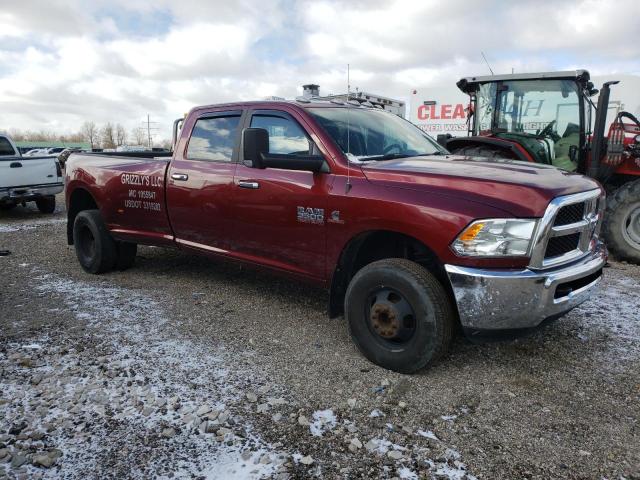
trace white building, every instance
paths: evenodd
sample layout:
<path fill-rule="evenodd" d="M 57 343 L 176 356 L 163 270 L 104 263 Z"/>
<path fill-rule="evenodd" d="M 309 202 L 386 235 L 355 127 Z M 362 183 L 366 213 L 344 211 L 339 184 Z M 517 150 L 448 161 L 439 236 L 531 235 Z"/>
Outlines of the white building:
<path fill-rule="evenodd" d="M 467 132 L 467 123 L 469 98 L 458 89 L 455 84 L 458 79 L 454 79 L 451 84 L 445 86 L 416 88 L 410 92 L 410 99 L 409 120 L 433 136 L 449 133 L 454 136 L 464 136 Z M 619 84 L 612 86 L 609 106 L 608 123 L 612 122 L 618 112 L 624 110 L 640 118 L 640 76 L 612 74 L 608 76 L 594 76 L 591 80 L 596 88 L 600 88 L 605 81 L 620 80 Z M 593 102 L 597 105 L 597 96 L 592 98 Z"/>

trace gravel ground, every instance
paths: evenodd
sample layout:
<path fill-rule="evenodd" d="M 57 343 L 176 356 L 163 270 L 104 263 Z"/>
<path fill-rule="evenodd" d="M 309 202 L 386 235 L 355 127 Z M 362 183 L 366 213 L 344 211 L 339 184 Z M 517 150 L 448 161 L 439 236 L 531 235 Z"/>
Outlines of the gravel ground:
<path fill-rule="evenodd" d="M 640 267 L 611 262 L 601 293 L 563 318 L 524 338 L 478 344 L 457 337 L 448 356 L 429 370 L 408 377 L 370 365 L 354 348 L 343 320 L 326 318 L 327 293 L 269 275 L 170 250 L 141 246 L 134 269 L 94 277 L 81 271 L 72 249 L 66 245 L 64 211 L 47 216 L 30 207 L 0 213 L 0 248 L 12 251 L 0 260 L 3 284 L 0 299 L 0 478 L 309 478 L 392 478 L 511 479 L 515 478 L 640 479 Z"/>

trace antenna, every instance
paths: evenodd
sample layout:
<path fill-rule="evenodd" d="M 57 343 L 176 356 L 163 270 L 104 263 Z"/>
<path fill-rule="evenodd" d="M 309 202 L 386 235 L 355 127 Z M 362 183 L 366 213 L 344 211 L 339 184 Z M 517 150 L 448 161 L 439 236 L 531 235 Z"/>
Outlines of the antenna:
<path fill-rule="evenodd" d="M 484 53 L 484 52 L 481 51 L 481 54 L 484 60 L 492 75 L 494 75 L 494 73 Z"/>
<path fill-rule="evenodd" d="M 350 103 L 349 105 L 350 97 L 350 64 L 347 64 L 347 105 L 346 103 L 347 113 L 346 117 L 347 119 L 347 156 L 346 154 L 347 162 L 347 181 L 345 187 L 345 194 L 349 193 L 352 187 L 350 180 L 350 157 L 349 159 L 350 151 Z"/>

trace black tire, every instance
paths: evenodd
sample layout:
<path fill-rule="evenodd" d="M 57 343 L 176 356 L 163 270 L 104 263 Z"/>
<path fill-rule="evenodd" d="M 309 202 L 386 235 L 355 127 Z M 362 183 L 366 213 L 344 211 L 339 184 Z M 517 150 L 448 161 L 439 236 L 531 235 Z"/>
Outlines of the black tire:
<path fill-rule="evenodd" d="M 617 259 L 640 264 L 640 179 L 626 184 L 614 191 L 607 199 L 607 205 L 603 228 L 603 235 L 608 248 Z"/>
<path fill-rule="evenodd" d="M 449 296 L 441 284 L 428 270 L 414 262 L 404 259 L 392 258 L 373 262 L 358 271 L 348 286 L 345 299 L 345 314 L 353 341 L 365 357 L 374 363 L 388 369 L 402 373 L 413 373 L 427 366 L 439 358 L 448 350 L 453 333 L 455 315 Z M 380 329 L 390 319 L 394 326 L 399 328 L 395 338 L 391 337 L 393 330 Z M 406 303 L 411 308 L 410 314 L 404 316 L 401 322 L 395 320 L 406 312 Z M 405 305 L 405 312 L 396 311 L 393 301 L 398 305 Z M 388 290 L 387 299 L 378 299 L 379 291 L 384 296 Z M 381 313 L 386 315 L 386 319 L 380 320 Z M 385 314 L 385 308 L 390 310 Z"/>
<path fill-rule="evenodd" d="M 0 204 L 0 211 L 9 211 L 13 209 L 18 205 L 14 203 L 6 203 L 4 204 Z"/>
<path fill-rule="evenodd" d="M 479 157 L 497 159 L 512 158 L 502 150 L 498 149 L 493 149 L 489 147 L 483 146 L 466 146 L 455 150 L 451 153 L 458 155 L 464 156 Z"/>
<path fill-rule="evenodd" d="M 40 212 L 48 214 L 52 214 L 55 210 L 56 202 L 55 196 L 47 196 L 36 199 L 36 205 Z"/>
<path fill-rule="evenodd" d="M 74 222 L 73 233 L 73 237 L 76 254 L 80 264 L 85 271 L 89 273 L 98 274 L 112 270 L 116 263 L 117 255 L 116 243 L 110 235 L 104 222 L 101 217 L 99 210 L 84 210 L 77 215 Z"/>
<path fill-rule="evenodd" d="M 115 267 L 117 269 L 123 271 L 133 266 L 137 252 L 137 244 L 128 242 L 118 241 L 116 244 L 117 257 Z"/>

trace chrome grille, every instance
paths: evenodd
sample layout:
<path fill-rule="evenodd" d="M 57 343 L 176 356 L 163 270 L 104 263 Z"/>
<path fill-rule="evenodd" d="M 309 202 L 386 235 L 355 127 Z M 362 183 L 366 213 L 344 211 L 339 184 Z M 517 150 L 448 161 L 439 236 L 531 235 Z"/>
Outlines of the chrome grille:
<path fill-rule="evenodd" d="M 559 226 L 566 225 L 578 222 L 584 218 L 585 202 L 579 202 L 581 203 L 571 204 L 560 208 L 554 222 L 554 226 Z"/>
<path fill-rule="evenodd" d="M 580 233 L 575 233 L 565 236 L 551 237 L 548 241 L 547 247 L 545 253 L 545 258 L 551 258 L 566 254 L 578 248 L 580 239 Z"/>
<path fill-rule="evenodd" d="M 593 190 L 585 192 L 558 197 L 551 201 L 537 229 L 531 260 L 531 267 L 543 269 L 555 266 L 572 261 L 585 255 L 594 247 L 592 240 L 598 236 L 604 208 L 604 197 L 600 190 Z"/>

